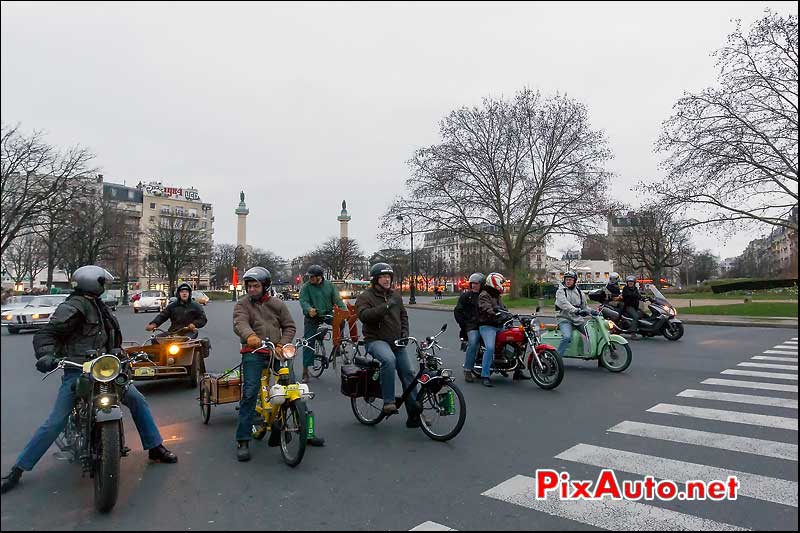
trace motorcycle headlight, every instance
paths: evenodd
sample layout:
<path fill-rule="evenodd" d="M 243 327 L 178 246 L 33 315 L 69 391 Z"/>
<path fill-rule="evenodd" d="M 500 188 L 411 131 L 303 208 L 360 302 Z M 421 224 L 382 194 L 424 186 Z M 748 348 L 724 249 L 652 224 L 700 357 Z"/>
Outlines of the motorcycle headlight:
<path fill-rule="evenodd" d="M 92 361 L 90 372 L 94 379 L 101 382 L 107 382 L 112 381 L 121 373 L 121 363 L 114 355 L 104 355 Z"/>
<path fill-rule="evenodd" d="M 168 353 L 171 355 L 176 355 L 180 351 L 180 347 L 176 344 L 170 344 L 168 348 Z"/>
<path fill-rule="evenodd" d="M 447 369 L 443 369 L 445 370 L 442 370 L 441 375 L 443 378 L 448 379 L 452 376 L 452 374 L 451 370 Z"/>
<path fill-rule="evenodd" d="M 613 321 L 608 320 L 606 323 L 609 330 L 613 330 L 616 326 L 616 325 Z"/>
<path fill-rule="evenodd" d="M 282 354 L 284 359 L 293 359 L 296 354 L 296 348 L 294 344 L 285 344 L 282 349 Z"/>
<path fill-rule="evenodd" d="M 97 403 L 99 407 L 104 408 L 109 407 L 111 404 L 112 400 L 110 396 L 105 395 L 97 398 Z"/>

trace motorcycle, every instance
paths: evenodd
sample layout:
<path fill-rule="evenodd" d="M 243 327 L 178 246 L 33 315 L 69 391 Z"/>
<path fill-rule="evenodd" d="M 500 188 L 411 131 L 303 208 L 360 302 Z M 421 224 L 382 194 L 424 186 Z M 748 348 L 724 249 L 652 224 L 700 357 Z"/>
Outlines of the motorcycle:
<path fill-rule="evenodd" d="M 632 319 L 621 312 L 621 310 L 609 304 L 606 299 L 606 293 L 602 289 L 589 293 L 590 299 L 601 304 L 600 310 L 605 318 L 614 322 L 623 332 L 638 333 L 644 336 L 651 337 L 662 334 L 668 340 L 675 341 L 681 338 L 685 332 L 682 322 L 676 318 L 677 310 L 654 285 L 648 283 L 641 301 L 646 302 L 649 314 L 645 313 L 639 318 L 636 331 L 632 331 Z"/>
<path fill-rule="evenodd" d="M 564 372 L 563 361 L 553 345 L 545 344 L 540 339 L 542 330 L 536 316 L 540 309 L 538 306 L 534 315 L 519 315 L 503 312 L 497 313 L 499 319 L 505 320 L 496 338 L 494 357 L 489 375 L 498 373 L 506 377 L 512 372 L 517 379 L 525 377 L 522 369 L 527 368 L 531 379 L 541 388 L 547 390 L 555 389 L 563 380 Z M 485 348 L 482 339 L 472 371 L 473 375 L 480 379 Z"/>
<path fill-rule="evenodd" d="M 604 319 L 601 312 L 594 312 L 585 325 L 588 338 L 583 335 L 577 327 L 573 329 L 571 342 L 567 351 L 562 357 L 589 360 L 598 360 L 598 365 L 606 368 L 612 372 L 621 372 L 627 369 L 632 361 L 632 353 L 627 339 L 613 332 L 618 330 L 617 326 L 611 321 Z M 563 338 L 560 330 L 556 327 L 540 335 L 542 341 L 557 346 Z"/>
<path fill-rule="evenodd" d="M 132 379 L 132 362 L 148 359 L 145 353 L 128 354 L 128 358 L 121 360 L 117 356 L 93 351 L 86 354 L 92 359 L 81 364 L 62 358 L 55 369 L 44 376 L 43 380 L 55 372 L 65 368 L 79 368 L 82 372 L 75 383 L 75 403 L 63 431 L 55 441 L 59 449 L 58 458 L 81 463 L 83 477 L 88 474 L 94 481 L 94 503 L 97 510 L 104 513 L 110 511 L 116 503 L 119 488 L 120 458 L 128 455 L 129 449 L 125 446 L 121 402 Z"/>

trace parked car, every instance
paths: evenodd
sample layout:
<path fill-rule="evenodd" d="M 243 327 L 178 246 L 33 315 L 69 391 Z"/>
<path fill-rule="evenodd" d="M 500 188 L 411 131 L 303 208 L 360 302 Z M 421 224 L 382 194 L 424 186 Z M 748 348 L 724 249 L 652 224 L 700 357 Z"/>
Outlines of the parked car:
<path fill-rule="evenodd" d="M 2 311 L 1 323 L 3 327 L 8 327 L 9 334 L 16 334 L 25 329 L 37 329 L 48 323 L 51 315 L 59 304 L 66 300 L 68 294 L 60 295 L 46 295 L 34 297 L 23 307 L 19 307 Z"/>
<path fill-rule="evenodd" d="M 140 298 L 133 303 L 134 313 L 150 311 L 154 311 L 159 312 L 165 308 L 167 303 L 167 297 L 165 291 L 155 290 L 142 291 Z"/>
<path fill-rule="evenodd" d="M 100 296 L 102 300 L 106 305 L 107 307 L 113 311 L 117 311 L 116 310 L 118 304 L 118 300 L 117 297 L 107 291 Z"/>
<path fill-rule="evenodd" d="M 11 296 L 2 306 L 1 311 L 4 313 L 13 309 L 23 308 L 36 297 L 32 295 L 21 295 L 19 296 Z"/>

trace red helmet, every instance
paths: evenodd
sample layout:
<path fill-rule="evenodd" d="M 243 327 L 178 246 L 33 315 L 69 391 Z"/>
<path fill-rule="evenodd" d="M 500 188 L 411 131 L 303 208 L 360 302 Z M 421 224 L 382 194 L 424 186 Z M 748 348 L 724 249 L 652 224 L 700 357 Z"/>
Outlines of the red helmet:
<path fill-rule="evenodd" d="M 502 294 L 504 292 L 504 288 L 503 283 L 506 281 L 503 275 L 499 273 L 494 272 L 489 274 L 486 280 L 485 284 L 493 288 Z"/>

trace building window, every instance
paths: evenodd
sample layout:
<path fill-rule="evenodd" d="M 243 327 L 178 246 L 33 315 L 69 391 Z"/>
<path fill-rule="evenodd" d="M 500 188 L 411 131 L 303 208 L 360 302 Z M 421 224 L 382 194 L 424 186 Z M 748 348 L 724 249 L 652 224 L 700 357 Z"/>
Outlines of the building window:
<path fill-rule="evenodd" d="M 161 208 L 161 213 L 164 214 L 170 214 L 170 207 L 166 205 L 162 205 Z"/>
<path fill-rule="evenodd" d="M 155 216 L 150 216 L 149 218 L 149 222 L 151 223 L 155 222 Z"/>
<path fill-rule="evenodd" d="M 198 214 L 196 209 L 188 209 L 189 217 L 196 218 L 198 217 Z"/>
<path fill-rule="evenodd" d="M 150 205 L 150 209 L 154 209 L 156 208 L 156 204 L 153 202 L 151 202 Z"/>
<path fill-rule="evenodd" d="M 180 217 L 184 216 L 184 211 L 182 207 L 176 207 L 176 215 Z"/>
<path fill-rule="evenodd" d="M 112 197 L 116 197 L 117 195 L 117 190 L 112 188 L 110 191 Z"/>
<path fill-rule="evenodd" d="M 135 192 L 133 191 L 128 191 L 128 197 L 131 201 L 132 200 L 135 198 Z"/>

